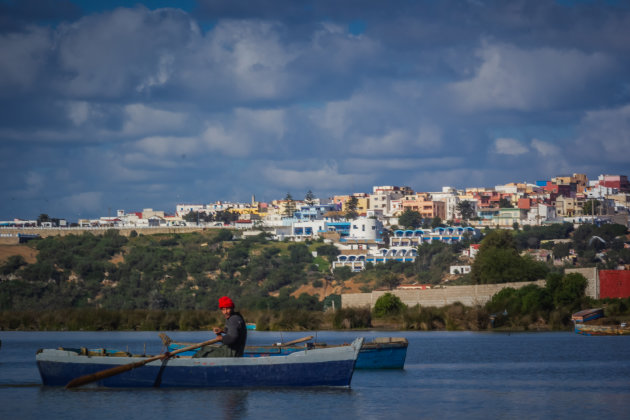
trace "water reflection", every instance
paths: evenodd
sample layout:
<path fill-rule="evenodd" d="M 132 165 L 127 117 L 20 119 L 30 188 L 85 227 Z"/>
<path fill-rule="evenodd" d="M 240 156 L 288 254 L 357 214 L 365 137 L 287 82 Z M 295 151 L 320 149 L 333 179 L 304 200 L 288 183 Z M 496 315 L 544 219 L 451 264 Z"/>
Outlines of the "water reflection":
<path fill-rule="evenodd" d="M 223 419 L 230 420 L 245 418 L 247 414 L 247 401 L 249 393 L 248 391 L 237 390 L 235 391 L 226 391 L 221 399 L 221 406 L 223 414 Z"/>

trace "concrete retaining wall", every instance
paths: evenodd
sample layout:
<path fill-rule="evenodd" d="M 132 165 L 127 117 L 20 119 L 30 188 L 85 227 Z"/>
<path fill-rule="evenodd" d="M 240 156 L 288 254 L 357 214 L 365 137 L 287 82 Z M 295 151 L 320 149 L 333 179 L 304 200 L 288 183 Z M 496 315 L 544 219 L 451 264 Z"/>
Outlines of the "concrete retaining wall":
<path fill-rule="evenodd" d="M 14 245 L 19 243 L 19 238 L 16 233 L 11 233 L 3 232 L 1 233 L 0 234 L 0 244 L 5 245 Z"/>
<path fill-rule="evenodd" d="M 116 229 L 123 236 L 128 236 L 134 230 L 139 234 L 152 235 L 150 234 L 179 233 L 185 233 L 203 231 L 207 229 L 219 229 L 212 227 L 187 227 L 143 227 L 123 228 L 111 227 L 89 228 L 70 227 L 64 228 L 0 228 L 0 239 L 4 234 L 8 239 L 10 234 L 17 239 L 17 233 L 26 234 L 38 234 L 42 237 L 76 235 L 81 235 L 85 232 L 89 232 L 95 235 L 101 235 L 105 232 L 111 229 Z"/>
<path fill-rule="evenodd" d="M 598 271 L 594 266 L 590 268 L 581 268 L 565 269 L 565 274 L 577 273 L 582 275 L 586 278 L 588 282 L 587 287 L 585 291 L 586 296 L 596 299 L 600 299 L 600 285 Z"/>
<path fill-rule="evenodd" d="M 342 308 L 361 307 L 368 307 L 373 308 L 378 298 L 386 293 L 390 293 L 400 298 L 402 302 L 408 306 L 414 306 L 418 304 L 422 306 L 439 307 L 459 302 L 467 306 L 483 305 L 487 302 L 497 293 L 501 290 L 509 287 L 517 289 L 530 284 L 535 284 L 541 287 L 545 287 L 545 280 L 540 280 L 533 282 L 520 282 L 496 284 L 456 286 L 446 286 L 442 288 L 419 290 L 407 290 L 375 291 L 367 293 L 341 294 Z"/>

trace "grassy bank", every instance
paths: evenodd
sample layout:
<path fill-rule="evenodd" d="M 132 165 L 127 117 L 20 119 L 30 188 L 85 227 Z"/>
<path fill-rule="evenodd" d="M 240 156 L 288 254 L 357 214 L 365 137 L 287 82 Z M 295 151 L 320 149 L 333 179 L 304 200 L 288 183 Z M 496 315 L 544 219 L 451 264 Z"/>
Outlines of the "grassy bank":
<path fill-rule="evenodd" d="M 376 317 L 369 309 L 343 309 L 335 311 L 280 310 L 274 311 L 267 310 L 263 311 L 255 310 L 242 312 L 247 322 L 256 323 L 258 331 L 301 331 L 324 330 L 369 329 L 400 331 L 485 331 L 489 330 L 510 331 L 535 331 L 568 330 L 571 326 L 568 316 L 562 316 L 562 322 L 548 323 L 541 319 L 532 319 L 528 317 L 506 317 L 494 323 L 492 316 L 487 310 L 481 307 L 469 307 L 459 304 L 439 308 L 421 307 L 403 308 L 399 313 Z M 84 308 L 49 311 L 0 311 L 0 330 L 7 331 L 191 331 L 206 330 L 224 323 L 223 317 L 218 311 L 178 310 L 165 311 L 157 310 L 127 310 L 115 311 L 99 309 Z"/>

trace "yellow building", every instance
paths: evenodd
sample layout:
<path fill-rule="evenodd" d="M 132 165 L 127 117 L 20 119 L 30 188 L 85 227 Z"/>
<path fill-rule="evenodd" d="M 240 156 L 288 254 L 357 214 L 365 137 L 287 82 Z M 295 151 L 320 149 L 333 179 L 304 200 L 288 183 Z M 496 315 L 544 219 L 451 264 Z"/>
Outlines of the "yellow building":
<path fill-rule="evenodd" d="M 333 202 L 342 205 L 342 212 L 347 212 L 347 205 L 352 196 L 357 199 L 357 204 L 356 211 L 360 214 L 364 214 L 368 211 L 370 203 L 369 195 L 362 193 L 356 193 L 351 195 L 339 195 L 333 197 Z"/>

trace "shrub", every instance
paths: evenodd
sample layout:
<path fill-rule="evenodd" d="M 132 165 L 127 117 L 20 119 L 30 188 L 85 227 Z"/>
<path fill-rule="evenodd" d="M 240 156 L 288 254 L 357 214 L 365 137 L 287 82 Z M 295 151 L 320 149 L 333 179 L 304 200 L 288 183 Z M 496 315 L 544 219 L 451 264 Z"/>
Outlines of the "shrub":
<path fill-rule="evenodd" d="M 385 293 L 383 296 L 379 297 L 375 304 L 373 312 L 375 317 L 379 318 L 387 316 L 396 315 L 400 314 L 404 310 L 405 306 L 400 299 L 396 296 L 390 293 Z"/>
<path fill-rule="evenodd" d="M 371 313 L 369 308 L 347 308 L 345 309 L 340 309 L 335 312 L 333 320 L 333 327 L 339 329 L 366 328 L 371 328 Z"/>

